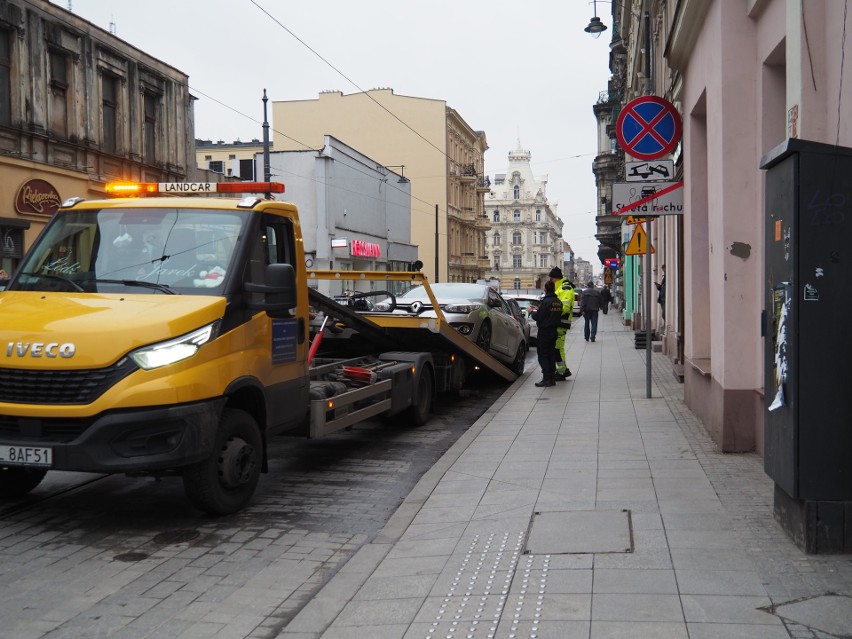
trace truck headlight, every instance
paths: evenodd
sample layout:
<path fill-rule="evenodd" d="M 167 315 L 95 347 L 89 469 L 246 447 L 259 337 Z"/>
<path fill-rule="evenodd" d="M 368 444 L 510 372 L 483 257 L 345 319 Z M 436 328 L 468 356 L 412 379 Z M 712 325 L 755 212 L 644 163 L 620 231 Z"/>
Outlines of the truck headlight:
<path fill-rule="evenodd" d="M 177 338 L 140 348 L 130 353 L 129 357 L 142 369 L 149 370 L 172 364 L 188 358 L 194 355 L 202 345 L 211 340 L 217 332 L 218 321 Z"/>

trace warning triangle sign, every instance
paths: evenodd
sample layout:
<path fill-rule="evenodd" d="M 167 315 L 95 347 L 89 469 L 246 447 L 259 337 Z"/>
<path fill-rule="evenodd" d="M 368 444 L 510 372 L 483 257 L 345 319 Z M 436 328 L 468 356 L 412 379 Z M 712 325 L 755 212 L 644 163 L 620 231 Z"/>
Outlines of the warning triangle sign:
<path fill-rule="evenodd" d="M 635 228 L 625 253 L 627 255 L 641 255 L 646 254 L 647 248 L 647 237 L 644 228 L 641 224 L 637 224 Z M 655 249 L 652 245 L 650 249 L 651 253 L 655 253 Z"/>

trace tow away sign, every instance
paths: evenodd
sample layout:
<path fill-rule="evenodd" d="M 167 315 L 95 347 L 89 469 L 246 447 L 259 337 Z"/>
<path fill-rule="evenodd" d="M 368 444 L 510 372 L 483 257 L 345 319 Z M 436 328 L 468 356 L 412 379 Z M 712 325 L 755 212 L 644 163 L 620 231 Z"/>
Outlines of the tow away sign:
<path fill-rule="evenodd" d="M 683 200 L 683 182 L 625 182 L 613 184 L 613 210 L 615 215 L 648 215 L 652 216 L 663 215 L 678 215 L 684 213 Z"/>
<path fill-rule="evenodd" d="M 674 175 L 674 162 L 671 160 L 654 160 L 656 161 L 628 162 L 625 163 L 625 179 L 629 182 L 641 182 L 645 181 L 670 180 Z"/>

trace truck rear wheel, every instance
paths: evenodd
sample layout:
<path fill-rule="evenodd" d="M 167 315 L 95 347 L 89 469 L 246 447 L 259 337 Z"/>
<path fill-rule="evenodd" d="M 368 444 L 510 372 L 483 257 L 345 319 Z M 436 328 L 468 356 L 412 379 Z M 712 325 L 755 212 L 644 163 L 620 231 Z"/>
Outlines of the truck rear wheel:
<path fill-rule="evenodd" d="M 27 494 L 37 486 L 45 476 L 47 471 L 43 469 L 37 469 L 14 467 L 0 467 L 0 498 L 13 498 L 20 497 Z"/>
<path fill-rule="evenodd" d="M 208 459 L 185 469 L 183 473 L 184 489 L 191 503 L 202 511 L 215 515 L 225 515 L 238 511 L 248 503 L 254 492 L 259 479 L 262 463 L 262 441 L 259 429 L 251 415 L 242 410 L 224 409 L 221 419 L 214 450 Z"/>
<path fill-rule="evenodd" d="M 429 419 L 431 414 L 433 398 L 433 383 L 431 371 L 427 366 L 421 372 L 418 382 L 417 403 L 409 408 L 407 416 L 418 426 L 425 424 Z"/>

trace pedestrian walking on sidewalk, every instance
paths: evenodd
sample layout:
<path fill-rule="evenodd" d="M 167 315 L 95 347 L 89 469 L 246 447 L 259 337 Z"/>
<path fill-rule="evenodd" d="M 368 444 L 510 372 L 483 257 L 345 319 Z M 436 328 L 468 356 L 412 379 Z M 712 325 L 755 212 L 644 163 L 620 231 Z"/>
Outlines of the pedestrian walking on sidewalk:
<path fill-rule="evenodd" d="M 666 267 L 663 263 L 661 266 L 662 278 L 660 282 L 655 282 L 655 285 L 658 291 L 658 302 L 661 306 L 661 316 L 663 320 L 665 320 L 666 298 L 666 278 L 665 271 Z"/>
<path fill-rule="evenodd" d="M 549 277 L 555 288 L 555 293 L 562 303 L 563 307 L 559 325 L 557 329 L 557 334 L 555 350 L 556 364 L 556 381 L 563 381 L 572 374 L 567 365 L 567 361 L 565 357 L 565 343 L 568 331 L 571 327 L 571 320 L 573 316 L 573 307 L 576 292 L 572 283 L 564 277 L 560 267 L 554 267 L 549 273 Z"/>
<path fill-rule="evenodd" d="M 563 305 L 555 293 L 555 286 L 553 281 L 546 281 L 545 286 L 545 294 L 536 307 L 531 307 L 531 316 L 535 321 L 538 328 L 537 349 L 538 360 L 542 373 L 542 379 L 534 385 L 540 387 L 549 387 L 555 385 L 556 371 L 556 350 L 557 330 L 562 314 Z"/>
<path fill-rule="evenodd" d="M 594 287 L 594 281 L 589 281 L 586 288 L 581 295 L 580 308 L 581 314 L 584 319 L 584 339 L 595 343 L 598 323 L 598 316 L 601 305 L 601 292 Z"/>
<path fill-rule="evenodd" d="M 609 306 L 612 301 L 612 295 L 608 286 L 605 286 L 601 293 L 601 311 L 607 315 Z"/>

